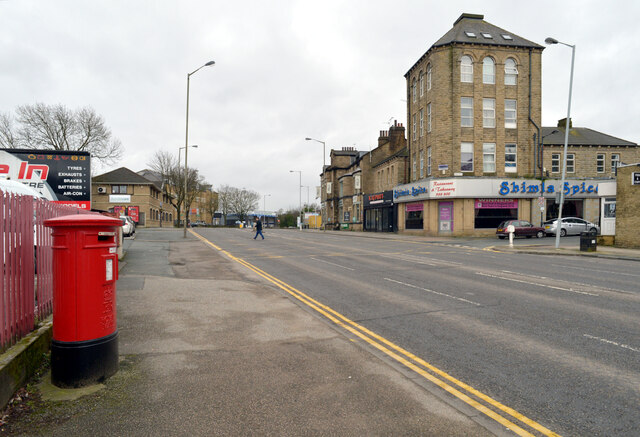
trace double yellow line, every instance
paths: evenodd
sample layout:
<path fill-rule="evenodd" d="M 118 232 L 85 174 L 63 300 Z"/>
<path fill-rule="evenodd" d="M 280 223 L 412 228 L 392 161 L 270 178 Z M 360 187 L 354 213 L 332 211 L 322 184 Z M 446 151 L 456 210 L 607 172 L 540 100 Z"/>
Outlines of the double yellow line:
<path fill-rule="evenodd" d="M 333 323 L 350 332 L 367 343 L 441 388 L 494 420 L 520 436 L 535 436 L 512 421 L 513 418 L 545 436 L 560 436 L 511 408 L 504 405 L 425 361 L 395 344 L 351 320 L 327 306 L 319 302 L 302 292 L 244 260 L 235 256 L 219 247 L 191 230 L 189 231 L 199 239 L 257 274 L 325 317 Z"/>

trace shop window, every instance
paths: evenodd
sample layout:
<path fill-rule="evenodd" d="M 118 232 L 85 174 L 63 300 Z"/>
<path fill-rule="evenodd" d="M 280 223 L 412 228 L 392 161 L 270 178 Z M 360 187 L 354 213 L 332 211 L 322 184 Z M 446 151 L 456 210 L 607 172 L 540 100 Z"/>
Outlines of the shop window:
<path fill-rule="evenodd" d="M 499 224 L 506 220 L 513 220 L 517 219 L 518 207 L 518 199 L 475 199 L 475 212 L 474 227 L 477 229 L 490 229 L 497 228 Z"/>
<path fill-rule="evenodd" d="M 461 171 L 466 172 L 473 172 L 473 143 L 465 142 L 461 144 Z"/>
<path fill-rule="evenodd" d="M 483 143 L 483 173 L 493 173 L 496 171 L 495 162 L 495 153 L 496 143 Z"/>
<path fill-rule="evenodd" d="M 410 203 L 406 204 L 405 209 L 405 229 L 423 229 L 423 205 L 420 201 L 420 203 Z"/>
<path fill-rule="evenodd" d="M 461 127 L 473 127 L 473 98 L 469 97 L 461 97 Z"/>
<path fill-rule="evenodd" d="M 552 153 L 551 165 L 551 169 L 552 173 L 559 173 L 560 171 L 560 153 Z"/>
<path fill-rule="evenodd" d="M 505 144 L 505 172 L 510 173 L 517 173 L 517 148 L 515 144 Z"/>
<path fill-rule="evenodd" d="M 605 155 L 603 154 L 597 154 L 596 157 L 596 169 L 597 173 L 604 173 L 605 169 Z"/>

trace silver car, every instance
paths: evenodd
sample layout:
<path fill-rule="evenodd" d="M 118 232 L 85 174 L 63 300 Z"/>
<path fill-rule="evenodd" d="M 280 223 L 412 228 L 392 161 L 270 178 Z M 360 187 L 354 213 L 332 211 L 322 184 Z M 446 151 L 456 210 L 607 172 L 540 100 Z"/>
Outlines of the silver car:
<path fill-rule="evenodd" d="M 577 217 L 563 217 L 560 233 L 561 236 L 572 235 L 579 235 L 583 232 L 599 233 L 600 229 L 598 225 Z M 544 223 L 545 232 L 550 235 L 556 235 L 557 229 L 557 219 L 551 219 Z"/>

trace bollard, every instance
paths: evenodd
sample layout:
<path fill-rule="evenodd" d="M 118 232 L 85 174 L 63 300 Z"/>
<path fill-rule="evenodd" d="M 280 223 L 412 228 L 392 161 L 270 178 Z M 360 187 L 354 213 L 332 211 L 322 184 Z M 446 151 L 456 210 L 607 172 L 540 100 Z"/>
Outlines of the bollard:
<path fill-rule="evenodd" d="M 116 373 L 118 368 L 118 353 L 116 313 L 116 281 L 118 277 L 117 230 L 122 224 L 120 220 L 97 214 L 65 216 L 46 220 L 44 225 L 52 228 L 53 242 L 53 336 L 51 350 L 51 376 L 53 385 L 66 388 L 76 388 L 101 382 Z"/>

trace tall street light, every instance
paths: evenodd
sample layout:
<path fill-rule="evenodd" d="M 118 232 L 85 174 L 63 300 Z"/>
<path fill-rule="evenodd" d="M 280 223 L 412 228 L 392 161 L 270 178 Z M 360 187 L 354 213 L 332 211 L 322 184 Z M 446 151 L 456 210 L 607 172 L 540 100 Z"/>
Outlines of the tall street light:
<path fill-rule="evenodd" d="M 266 197 L 271 196 L 271 194 L 265 194 L 263 197 L 263 202 L 264 200 L 263 207 L 263 216 L 266 215 Z"/>
<path fill-rule="evenodd" d="M 299 220 L 300 222 L 299 227 L 301 231 L 302 229 L 302 224 L 303 220 L 302 215 L 301 193 L 302 184 L 301 183 L 301 174 L 302 172 L 298 170 L 290 170 L 290 173 L 298 172 L 299 174 L 299 196 L 300 214 L 300 218 Z"/>
<path fill-rule="evenodd" d="M 187 74 L 187 87 L 186 110 L 186 123 L 185 146 L 185 178 L 184 186 L 185 204 L 185 214 L 184 227 L 183 238 L 186 238 L 187 231 L 188 211 L 187 199 L 188 179 L 188 143 L 189 121 L 189 94 L 190 76 L 194 74 L 202 68 L 207 66 L 211 66 L 215 64 L 214 60 L 208 62 L 192 72 Z"/>
<path fill-rule="evenodd" d="M 178 162 L 178 182 L 179 180 L 181 167 L 180 163 L 181 159 L 181 150 L 188 148 L 185 146 L 186 147 L 179 147 Z M 186 190 L 184 196 L 185 211 L 186 213 Z M 198 145 L 190 145 L 189 147 L 194 148 L 198 148 Z M 178 217 L 178 221 L 180 218 L 181 217 Z M 185 213 L 185 217 L 187 216 Z"/>
<path fill-rule="evenodd" d="M 550 37 L 545 39 L 545 43 L 550 45 L 557 44 L 561 44 L 570 47 L 572 50 L 569 90 L 567 115 L 565 127 L 565 134 L 564 151 L 562 175 L 560 190 L 560 202 L 558 218 L 557 219 L 555 248 L 559 248 L 561 230 L 562 228 L 562 217 L 564 198 L 564 190 L 566 170 L 567 161 L 568 137 L 571 123 L 570 120 L 570 116 L 572 92 L 572 88 L 575 56 L 575 45 L 566 44 Z"/>
<path fill-rule="evenodd" d="M 321 186 L 321 193 L 320 197 L 321 207 L 321 211 L 325 211 L 326 207 L 326 205 L 325 204 L 325 209 L 322 208 L 322 180 L 324 179 L 324 175 L 326 163 L 326 145 L 324 141 L 319 140 L 308 137 L 305 138 L 306 141 L 315 141 L 323 144 L 323 165 L 322 169 Z M 323 231 L 326 230 L 325 223 L 325 215 L 327 214 L 322 214 L 322 223 Z"/>

